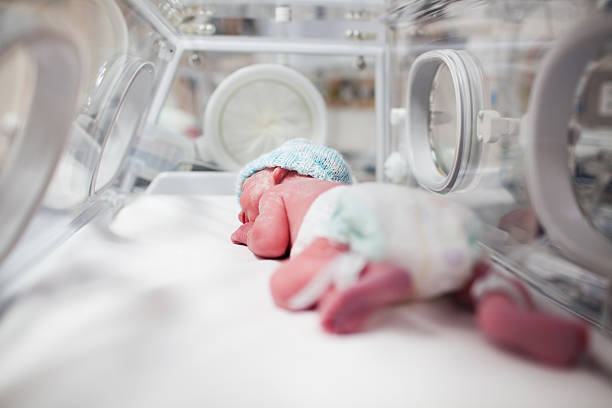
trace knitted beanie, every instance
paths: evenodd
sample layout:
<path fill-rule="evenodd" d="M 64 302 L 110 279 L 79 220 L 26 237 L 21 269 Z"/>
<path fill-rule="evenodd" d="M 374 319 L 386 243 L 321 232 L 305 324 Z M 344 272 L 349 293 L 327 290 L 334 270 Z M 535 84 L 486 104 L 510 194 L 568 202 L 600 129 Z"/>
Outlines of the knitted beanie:
<path fill-rule="evenodd" d="M 237 183 L 237 193 L 240 198 L 243 183 L 250 176 L 263 169 L 277 167 L 295 171 L 300 174 L 324 180 L 346 184 L 351 184 L 353 180 L 348 165 L 337 151 L 326 146 L 315 144 L 306 139 L 293 139 L 287 141 L 279 147 L 261 156 L 247 164 L 239 173 Z"/>

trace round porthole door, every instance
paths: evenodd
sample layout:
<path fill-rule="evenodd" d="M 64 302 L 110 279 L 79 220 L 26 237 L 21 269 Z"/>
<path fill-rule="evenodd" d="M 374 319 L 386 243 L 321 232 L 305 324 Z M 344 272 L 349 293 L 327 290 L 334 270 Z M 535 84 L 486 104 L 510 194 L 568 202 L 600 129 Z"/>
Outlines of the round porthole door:
<path fill-rule="evenodd" d="M 91 186 L 91 194 L 96 193 L 110 184 L 119 172 L 130 147 L 137 136 L 149 106 L 154 85 L 155 70 L 153 64 L 136 57 L 123 55 L 110 62 L 104 66 L 96 83 L 98 84 L 96 91 L 91 98 L 92 103 L 87 110 L 87 115 L 94 120 L 88 127 L 88 132 L 99 147 L 100 151 L 99 161 L 95 169 Z"/>
<path fill-rule="evenodd" d="M 532 92 L 525 126 L 527 167 L 527 183 L 531 200 L 540 220 L 551 239 L 563 252 L 566 256 L 596 272 L 612 276 L 612 75 L 610 46 L 612 42 L 612 17 L 609 13 L 596 16 L 578 27 L 567 36 L 559 41 L 546 57 L 537 75 Z"/>
<path fill-rule="evenodd" d="M 0 108 L 0 219 L 3 227 L 0 236 L 0 262 L 6 257 L 23 233 L 41 202 L 65 145 L 76 106 L 81 66 L 76 47 L 68 38 L 54 30 L 46 27 L 33 18 L 4 10 L 0 6 L 0 82 L 3 92 L 3 99 Z"/>
<path fill-rule="evenodd" d="M 465 189 L 477 179 L 483 143 L 478 139 L 476 129 L 478 112 L 488 108 L 485 80 L 478 62 L 467 51 L 445 50 L 434 50 L 422 54 L 414 61 L 410 71 L 407 97 L 408 141 L 410 161 L 412 172 L 418 183 L 426 189 L 439 193 L 444 193 Z"/>

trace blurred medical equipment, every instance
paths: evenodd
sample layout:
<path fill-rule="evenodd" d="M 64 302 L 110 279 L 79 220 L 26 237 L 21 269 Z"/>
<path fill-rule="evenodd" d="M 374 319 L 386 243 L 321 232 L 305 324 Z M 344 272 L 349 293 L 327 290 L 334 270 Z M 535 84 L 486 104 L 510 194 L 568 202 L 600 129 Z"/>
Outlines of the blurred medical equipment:
<path fill-rule="evenodd" d="M 0 0 L 0 221 L 0 312 L 47 278 L 39 266 L 84 226 L 109 225 L 117 213 L 124 214 L 138 193 L 227 194 L 233 190 L 233 172 L 254 157 L 293 137 L 305 137 L 338 149 L 346 157 L 356 178 L 415 185 L 471 205 L 484 220 L 483 243 L 500 269 L 520 277 L 551 303 L 590 323 L 608 337 L 612 334 L 612 17 L 609 1 L 533 0 L 359 0 L 216 1 L 212 0 Z"/>

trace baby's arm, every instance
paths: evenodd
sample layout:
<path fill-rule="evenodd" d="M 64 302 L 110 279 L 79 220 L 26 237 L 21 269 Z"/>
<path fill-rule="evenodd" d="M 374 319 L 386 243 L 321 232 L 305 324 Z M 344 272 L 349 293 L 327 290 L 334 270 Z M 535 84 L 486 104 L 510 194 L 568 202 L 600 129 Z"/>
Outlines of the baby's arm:
<path fill-rule="evenodd" d="M 285 255 L 290 242 L 289 225 L 284 203 L 282 198 L 279 194 L 272 192 L 263 194 L 259 206 L 260 213 L 254 221 L 243 225 L 253 225 L 250 227 L 245 227 L 247 230 L 247 238 L 246 243 L 249 248 L 255 255 L 266 258 L 276 258 Z"/>

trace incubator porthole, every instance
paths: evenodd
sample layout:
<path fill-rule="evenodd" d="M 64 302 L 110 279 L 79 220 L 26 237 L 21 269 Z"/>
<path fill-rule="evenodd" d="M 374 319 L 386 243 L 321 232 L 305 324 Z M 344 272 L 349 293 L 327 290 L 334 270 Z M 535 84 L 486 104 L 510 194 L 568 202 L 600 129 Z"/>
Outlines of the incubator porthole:
<path fill-rule="evenodd" d="M 612 195 L 610 182 L 612 162 L 611 152 L 612 118 L 606 109 L 606 84 L 612 81 L 612 75 L 605 65 L 593 64 L 602 58 L 602 44 L 609 44 L 612 39 L 612 15 L 600 15 L 592 18 L 576 28 L 571 34 L 561 39 L 541 64 L 534 84 L 524 128 L 524 138 L 526 146 L 527 182 L 530 197 L 539 219 L 550 238 L 568 258 L 602 274 L 612 275 L 612 239 L 610 233 Z"/>
<path fill-rule="evenodd" d="M 220 167 L 229 170 L 237 170 L 252 159 L 292 138 L 306 138 L 318 143 L 325 143 L 327 131 L 327 117 L 325 103 L 320 93 L 308 79 L 300 73 L 283 65 L 271 64 L 258 64 L 239 69 L 226 78 L 215 90 L 207 104 L 204 121 L 204 138 L 211 155 Z"/>
<path fill-rule="evenodd" d="M 34 76 L 33 62 L 23 49 L 15 47 L 5 53 L 0 62 L 0 87 L 3 91 L 0 100 L 0 176 L 8 161 L 12 150 L 18 141 L 18 137 L 22 133 L 24 124 L 32 98 L 32 83 Z"/>
<path fill-rule="evenodd" d="M 10 8 L 35 16 L 72 39 L 79 50 L 81 62 L 81 84 L 78 104 L 85 103 L 87 89 L 92 83 L 100 66 L 107 60 L 115 55 L 126 53 L 128 46 L 128 28 L 119 4 L 116 0 L 37 0 L 35 1 L 14 1 Z"/>
<path fill-rule="evenodd" d="M 154 69 L 152 64 L 134 57 L 121 56 L 108 66 L 101 70 L 101 77 L 95 82 L 99 84 L 88 108 L 87 113 L 93 120 L 89 127 L 94 140 L 100 147 L 100 155 L 99 162 L 93 176 L 92 193 L 97 192 L 112 182 L 120 168 L 131 144 L 138 131 L 149 104 L 154 82 Z"/>
<path fill-rule="evenodd" d="M 570 175 L 573 180 L 575 195 L 582 212 L 596 229 L 612 241 L 612 54 L 595 63 L 589 64 L 578 87 L 576 110 L 570 122 L 574 124 L 569 141 L 569 161 Z"/>
<path fill-rule="evenodd" d="M 482 72 L 478 63 L 471 55 L 464 51 L 446 50 L 436 50 L 422 54 L 413 62 L 409 76 L 407 98 L 408 122 L 407 135 L 412 171 L 418 183 L 425 188 L 438 193 L 443 193 L 465 189 L 477 179 L 482 147 L 476 135 L 476 114 L 487 107 L 486 88 Z"/>
<path fill-rule="evenodd" d="M 0 14 L 0 83 L 3 93 L 0 105 L 0 117 L 2 128 L 0 138 L 3 145 L 0 160 L 0 220 L 2 227 L 0 238 L 0 262 L 5 258 L 22 235 L 42 200 L 63 150 L 75 107 L 81 66 L 75 45 L 62 35 L 33 19 L 24 18 L 22 14 L 6 12 Z M 61 103 L 57 102 L 61 92 Z"/>

